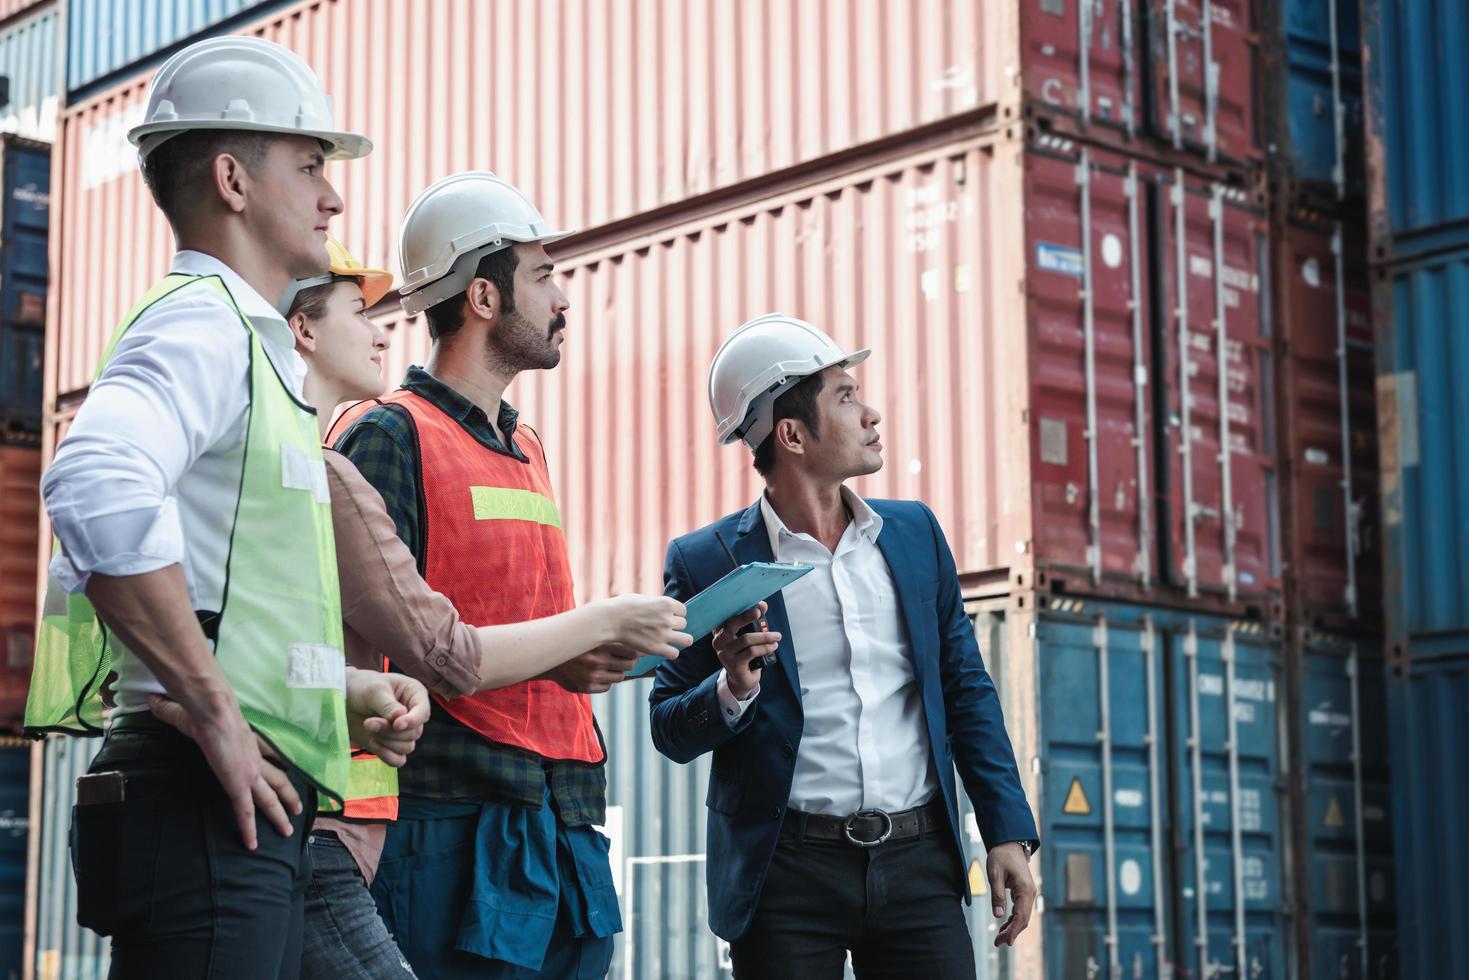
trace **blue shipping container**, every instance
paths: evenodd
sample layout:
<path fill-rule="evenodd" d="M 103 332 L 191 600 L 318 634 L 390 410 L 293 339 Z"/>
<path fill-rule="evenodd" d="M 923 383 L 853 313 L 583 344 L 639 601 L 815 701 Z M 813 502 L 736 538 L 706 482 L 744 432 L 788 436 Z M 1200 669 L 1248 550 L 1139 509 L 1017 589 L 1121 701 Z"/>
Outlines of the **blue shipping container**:
<path fill-rule="evenodd" d="M 1290 781 L 1299 788 L 1306 912 L 1303 921 L 1303 975 L 1382 980 L 1398 976 L 1391 831 L 1385 679 L 1380 641 L 1311 633 L 1299 644 L 1299 705 L 1294 722 L 1300 750 L 1299 774 Z"/>
<path fill-rule="evenodd" d="M 58 39 L 59 5 L 52 6 L 12 24 L 0 31 L 0 74 L 9 80 L 9 104 L 0 109 L 0 131 L 47 142 L 55 141 L 59 107 Z"/>
<path fill-rule="evenodd" d="M 1390 667 L 1388 694 L 1397 888 L 1398 928 L 1404 977 L 1469 977 L 1469 906 L 1469 848 L 1466 844 L 1466 830 L 1469 826 L 1469 780 L 1466 776 L 1465 746 L 1469 744 L 1469 656 L 1397 664 Z"/>
<path fill-rule="evenodd" d="M 0 244 L 0 422 L 6 427 L 39 433 L 42 417 L 44 324 L 48 277 L 50 146 L 6 134 L 0 142 Z"/>
<path fill-rule="evenodd" d="M 278 0 L 100 0 L 72 0 L 68 5 L 67 44 L 67 102 L 73 104 L 103 83 L 153 66 L 160 55 L 200 35 L 224 31 L 258 12 L 284 5 Z"/>
<path fill-rule="evenodd" d="M 1258 625 L 1119 604 L 1055 600 L 1036 627 L 1042 794 L 1034 804 L 1041 814 L 1046 975 L 1054 980 L 1093 976 L 1164 977 L 1193 969 L 1193 975 L 1284 976 L 1286 959 L 1277 729 L 1277 651 Z"/>
<path fill-rule="evenodd" d="M 1282 9 L 1285 70 L 1284 107 L 1286 148 L 1291 174 L 1298 183 L 1336 190 L 1339 179 L 1342 193 L 1357 198 L 1363 193 L 1361 63 L 1357 0 L 1286 0 Z M 1335 44 L 1333 40 L 1333 17 L 1335 21 Z"/>
<path fill-rule="evenodd" d="M 1458 656 L 1469 650 L 1469 423 L 1469 283 L 1469 248 L 1455 253 L 1376 271 L 1373 302 L 1378 332 L 1378 397 L 1385 594 L 1384 607 L 1390 651 L 1418 658 L 1442 655 Z"/>
<path fill-rule="evenodd" d="M 0 978 L 18 980 L 22 973 L 24 938 L 24 916 L 29 816 L 30 742 L 15 738 L 0 739 Z"/>
<path fill-rule="evenodd" d="M 1469 182 L 1463 178 L 1463 162 L 1469 158 L 1469 58 L 1469 6 L 1460 0 L 1362 0 L 1362 36 L 1366 69 L 1367 154 L 1371 192 L 1372 256 L 1375 261 L 1398 260 L 1469 244 Z"/>

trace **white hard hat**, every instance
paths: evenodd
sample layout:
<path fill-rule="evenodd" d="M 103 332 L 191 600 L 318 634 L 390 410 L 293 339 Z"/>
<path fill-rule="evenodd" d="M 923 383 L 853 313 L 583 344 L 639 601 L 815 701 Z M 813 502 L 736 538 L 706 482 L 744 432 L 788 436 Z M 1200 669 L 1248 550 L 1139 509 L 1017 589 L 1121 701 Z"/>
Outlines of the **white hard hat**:
<path fill-rule="evenodd" d="M 572 232 L 552 230 L 534 204 L 517 188 L 488 171 L 468 171 L 441 179 L 420 193 L 407 210 L 402 226 L 399 249 L 403 283 L 400 288 L 403 310 L 411 316 L 463 292 L 472 280 L 481 257 L 522 242 L 552 242 L 567 237 Z"/>
<path fill-rule="evenodd" d="M 709 374 L 709 399 L 722 445 L 741 439 L 754 451 L 773 431 L 773 411 L 776 398 L 797 381 L 833 366 L 850 367 L 863 361 L 870 355 L 870 348 L 848 354 L 820 329 L 808 322 L 780 313 L 769 313 L 746 322 L 728 337 L 716 354 Z"/>
<path fill-rule="evenodd" d="M 129 141 L 139 148 L 140 162 L 170 137 L 191 129 L 235 130 L 308 136 L 325 142 L 327 159 L 355 159 L 371 153 L 372 143 L 365 137 L 335 129 L 331 102 L 311 68 L 288 48 L 259 38 L 231 36 L 202 40 L 177 53 L 161 67 L 151 82 L 144 121 L 127 132 Z"/>

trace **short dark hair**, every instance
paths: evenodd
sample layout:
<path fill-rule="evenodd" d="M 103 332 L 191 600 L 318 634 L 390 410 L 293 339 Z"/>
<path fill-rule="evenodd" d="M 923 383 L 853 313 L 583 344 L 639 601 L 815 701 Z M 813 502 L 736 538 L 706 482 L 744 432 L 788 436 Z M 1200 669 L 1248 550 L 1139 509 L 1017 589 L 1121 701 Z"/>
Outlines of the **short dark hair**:
<path fill-rule="evenodd" d="M 302 289 L 295 294 L 286 316 L 287 321 L 299 312 L 311 320 L 319 320 L 327 313 L 327 305 L 336 281 L 332 281 Z"/>
<path fill-rule="evenodd" d="M 817 400 L 824 387 L 822 372 L 807 376 L 786 390 L 776 398 L 773 406 L 772 431 L 761 443 L 754 453 L 754 467 L 763 476 L 768 476 L 775 465 L 775 442 L 774 425 L 785 419 L 794 419 L 803 423 L 814 437 L 819 438 Z"/>
<path fill-rule="evenodd" d="M 513 245 L 485 255 L 479 260 L 474 277 L 486 279 L 494 285 L 499 293 L 501 313 L 512 313 L 516 310 L 514 295 L 514 274 L 518 265 L 518 256 Z M 435 340 L 454 335 L 463 326 L 467 300 L 466 293 L 460 293 L 427 309 L 425 314 L 431 339 Z"/>
<path fill-rule="evenodd" d="M 214 160 L 221 154 L 228 153 L 240 161 L 247 171 L 254 172 L 265 159 L 275 137 L 269 134 L 235 130 L 191 130 L 172 136 L 149 153 L 142 165 L 143 177 L 158 207 L 176 230 L 185 209 L 194 203 L 200 186 L 208 179 Z"/>

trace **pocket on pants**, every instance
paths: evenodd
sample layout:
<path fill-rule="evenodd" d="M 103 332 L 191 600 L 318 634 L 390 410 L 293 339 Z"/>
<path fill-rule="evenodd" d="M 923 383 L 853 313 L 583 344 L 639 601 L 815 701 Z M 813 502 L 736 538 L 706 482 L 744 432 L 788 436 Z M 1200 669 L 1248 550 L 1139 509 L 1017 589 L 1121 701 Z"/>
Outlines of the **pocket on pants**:
<path fill-rule="evenodd" d="M 160 833 L 156 813 L 156 798 L 117 801 L 73 806 L 70 838 L 72 867 L 77 887 L 77 923 L 106 937 L 124 930 L 146 929 L 150 923 Z"/>

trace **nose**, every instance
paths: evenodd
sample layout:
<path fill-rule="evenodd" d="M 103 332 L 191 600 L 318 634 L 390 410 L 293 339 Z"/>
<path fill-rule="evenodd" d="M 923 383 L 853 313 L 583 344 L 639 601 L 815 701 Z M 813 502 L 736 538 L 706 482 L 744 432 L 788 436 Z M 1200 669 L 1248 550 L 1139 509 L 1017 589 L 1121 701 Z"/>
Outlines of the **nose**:
<path fill-rule="evenodd" d="M 383 351 L 388 349 L 390 345 L 390 341 L 387 335 L 379 328 L 375 328 L 373 338 L 373 348 L 378 351 Z"/>
<path fill-rule="evenodd" d="M 320 209 L 329 214 L 340 214 L 344 209 L 344 203 L 329 181 L 326 185 L 326 191 L 319 205 Z"/>
<path fill-rule="evenodd" d="M 556 313 L 563 313 L 570 309 L 570 304 L 569 300 L 561 289 L 557 287 L 554 305 L 554 309 Z"/>
<path fill-rule="evenodd" d="M 880 424 L 882 418 L 879 412 L 873 407 L 869 405 L 864 405 L 866 415 L 865 420 L 866 426 L 870 428 Z"/>

